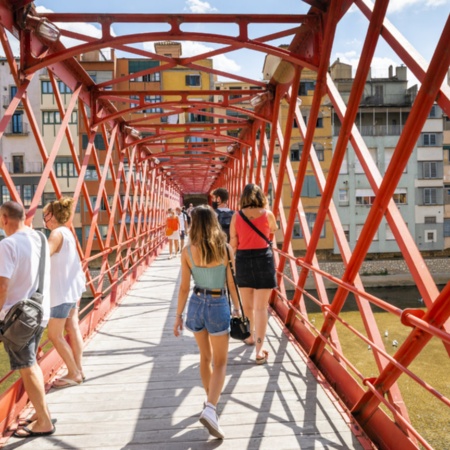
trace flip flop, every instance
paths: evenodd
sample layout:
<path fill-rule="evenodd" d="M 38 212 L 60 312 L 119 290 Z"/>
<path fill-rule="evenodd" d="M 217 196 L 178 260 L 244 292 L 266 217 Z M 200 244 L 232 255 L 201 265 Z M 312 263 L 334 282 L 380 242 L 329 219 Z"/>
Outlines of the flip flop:
<path fill-rule="evenodd" d="M 36 420 L 28 419 L 20 419 L 18 422 L 18 427 L 24 427 L 30 424 Z M 55 418 L 51 419 L 52 424 L 56 424 L 57 420 L 58 419 Z"/>
<path fill-rule="evenodd" d="M 63 378 L 56 379 L 52 387 L 56 389 L 60 389 L 70 387 L 77 386 L 81 384 L 82 384 L 83 380 L 82 380 L 78 382 L 74 380 L 67 378 L 61 377 Z M 57 382 L 64 382 L 64 384 L 54 384 Z"/>
<path fill-rule="evenodd" d="M 266 363 L 267 361 L 268 355 L 269 355 L 268 351 L 264 350 L 263 351 L 264 356 L 260 357 L 256 357 L 256 364 L 258 365 L 262 365 Z"/>
<path fill-rule="evenodd" d="M 26 427 L 21 428 L 14 433 L 13 436 L 19 438 L 40 437 L 44 436 L 48 436 L 54 434 L 56 430 L 56 426 L 53 426 L 53 429 L 49 431 L 43 432 L 35 432 Z M 19 434 L 18 431 L 24 431 L 28 434 Z"/>

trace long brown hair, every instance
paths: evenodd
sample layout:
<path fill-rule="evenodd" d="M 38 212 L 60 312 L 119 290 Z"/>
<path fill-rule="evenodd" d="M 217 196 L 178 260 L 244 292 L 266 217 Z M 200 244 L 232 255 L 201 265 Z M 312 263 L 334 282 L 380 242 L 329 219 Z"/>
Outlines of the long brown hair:
<path fill-rule="evenodd" d="M 194 208 L 191 213 L 191 227 L 189 233 L 190 242 L 199 249 L 200 257 L 200 265 L 206 265 L 215 262 L 219 262 L 225 260 L 226 248 L 226 236 L 219 224 L 217 215 L 211 207 L 207 205 L 201 205 Z"/>

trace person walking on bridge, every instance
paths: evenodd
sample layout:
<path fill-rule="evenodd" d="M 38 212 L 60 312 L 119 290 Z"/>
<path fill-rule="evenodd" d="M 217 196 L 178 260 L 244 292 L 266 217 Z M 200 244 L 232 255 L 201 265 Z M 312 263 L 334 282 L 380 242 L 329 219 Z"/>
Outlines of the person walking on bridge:
<path fill-rule="evenodd" d="M 224 433 L 219 424 L 216 408 L 224 384 L 227 364 L 230 324 L 230 309 L 227 298 L 225 286 L 228 285 L 234 308 L 233 315 L 239 315 L 239 302 L 229 263 L 233 263 L 233 250 L 226 242 L 226 237 L 218 222 L 217 216 L 211 207 L 204 205 L 193 208 L 191 226 L 189 236 L 189 244 L 183 249 L 181 257 L 181 282 L 178 297 L 177 312 L 174 327 L 174 335 L 179 336 L 183 328 L 183 314 L 189 294 L 191 273 L 195 283 L 188 305 L 185 327 L 193 332 L 200 352 L 200 372 L 202 383 L 207 395 L 207 399 L 200 417 L 200 422 L 209 430 L 210 434 L 220 439 L 224 439 Z"/>
<path fill-rule="evenodd" d="M 13 201 L 7 201 L 0 206 L 0 226 L 5 232 L 7 237 L 0 242 L 0 321 L 4 320 L 8 311 L 20 301 L 29 298 L 37 291 L 39 284 L 38 277 L 42 245 L 45 245 L 45 267 L 42 293 L 43 297 L 42 305 L 43 313 L 41 325 L 31 339 L 23 348 L 17 349 L 5 341 L 3 345 L 10 362 L 11 370 L 19 370 L 25 390 L 35 410 L 35 414 L 13 433 L 15 437 L 23 438 L 52 435 L 55 431 L 45 398 L 45 387 L 43 373 L 36 359 L 40 339 L 50 316 L 50 261 L 48 245 L 44 237 L 41 238 L 37 232 L 25 225 L 25 211 L 21 205 Z"/>
<path fill-rule="evenodd" d="M 67 367 L 67 374 L 53 382 L 53 388 L 64 388 L 81 384 L 84 378 L 82 364 L 83 340 L 79 326 L 78 309 L 78 302 L 82 294 L 86 289 L 86 280 L 77 251 L 75 238 L 68 226 L 73 215 L 73 199 L 69 197 L 63 197 L 47 204 L 43 209 L 45 226 L 50 230 L 49 243 L 51 258 L 51 316 L 48 329 L 48 336 Z M 63 336 L 66 330 L 68 339 Z"/>
<path fill-rule="evenodd" d="M 273 288 L 277 286 L 272 248 L 270 238 L 270 234 L 275 232 L 278 228 L 274 214 L 267 209 L 268 201 L 261 188 L 255 184 L 247 184 L 244 189 L 240 201 L 240 211 L 233 215 L 230 226 L 230 243 L 236 251 L 236 280 L 241 292 L 244 310 L 254 328 L 254 335 L 244 342 L 249 345 L 256 345 L 256 364 L 263 364 L 267 362 L 268 351 L 264 349 L 264 343 L 268 321 L 268 301 Z"/>

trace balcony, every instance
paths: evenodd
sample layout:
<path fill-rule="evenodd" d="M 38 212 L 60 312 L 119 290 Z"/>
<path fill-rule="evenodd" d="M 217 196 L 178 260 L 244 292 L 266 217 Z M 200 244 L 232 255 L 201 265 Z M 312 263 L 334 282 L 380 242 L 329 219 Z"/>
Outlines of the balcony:
<path fill-rule="evenodd" d="M 43 163 L 40 161 L 24 161 L 23 165 L 19 164 L 14 165 L 14 162 L 4 162 L 10 174 L 30 174 L 34 173 L 41 174 L 43 171 Z"/>
<path fill-rule="evenodd" d="M 4 134 L 8 136 L 25 136 L 29 134 L 29 130 L 28 125 L 27 123 L 9 123 L 6 128 Z"/>
<path fill-rule="evenodd" d="M 2 104 L 4 109 L 6 109 L 9 105 L 11 102 L 13 98 L 9 95 L 3 95 L 2 98 Z M 19 109 L 23 109 L 23 105 L 22 102 L 20 102 L 17 108 Z"/>
<path fill-rule="evenodd" d="M 411 94 L 392 94 L 390 95 L 370 95 L 366 96 L 361 99 L 360 106 L 410 106 L 414 103 L 415 95 Z"/>
<path fill-rule="evenodd" d="M 403 129 L 403 125 L 366 125 L 359 127 L 358 125 L 357 127 L 359 131 L 362 136 L 400 136 Z M 334 126 L 333 136 L 338 136 L 340 132 L 341 126 Z"/>

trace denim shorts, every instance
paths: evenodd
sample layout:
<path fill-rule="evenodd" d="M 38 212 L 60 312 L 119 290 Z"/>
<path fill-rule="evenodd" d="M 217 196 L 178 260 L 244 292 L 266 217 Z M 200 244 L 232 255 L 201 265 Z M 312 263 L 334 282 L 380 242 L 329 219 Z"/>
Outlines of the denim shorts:
<path fill-rule="evenodd" d="M 236 255 L 236 281 L 239 287 L 243 288 L 266 289 L 276 288 L 277 284 L 275 274 L 275 268 L 273 254 L 271 246 L 264 249 L 246 250 L 237 250 Z"/>
<path fill-rule="evenodd" d="M 230 329 L 230 309 L 226 295 L 218 297 L 214 297 L 210 295 L 192 293 L 188 305 L 187 314 L 185 324 L 186 328 L 194 333 L 199 332 L 206 329 L 210 335 L 217 336 L 228 334 Z"/>
<path fill-rule="evenodd" d="M 33 366 L 36 362 L 36 356 L 38 348 L 44 329 L 44 327 L 40 327 L 36 334 L 33 337 L 26 345 L 26 346 L 19 351 L 15 351 L 9 348 L 7 343 L 3 341 L 3 345 L 9 357 L 11 370 L 17 370 Z"/>
<path fill-rule="evenodd" d="M 77 302 L 74 302 L 70 303 L 64 303 L 51 308 L 50 315 L 51 318 L 64 319 L 68 318 L 71 310 L 77 307 Z"/>

